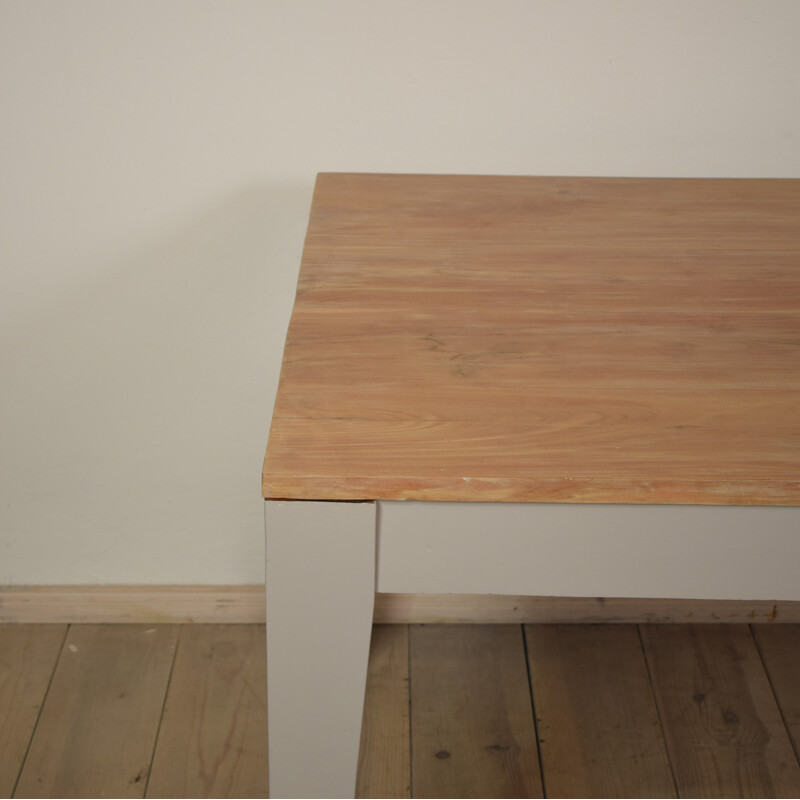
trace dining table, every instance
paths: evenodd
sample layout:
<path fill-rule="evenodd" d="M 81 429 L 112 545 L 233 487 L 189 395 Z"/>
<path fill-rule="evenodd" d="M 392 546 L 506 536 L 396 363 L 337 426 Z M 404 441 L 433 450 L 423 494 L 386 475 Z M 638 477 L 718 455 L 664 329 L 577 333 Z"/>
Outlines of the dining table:
<path fill-rule="evenodd" d="M 263 469 L 266 528 L 267 655 L 270 793 L 274 797 L 354 797 L 374 597 L 382 592 L 595 597 L 800 600 L 800 180 L 767 178 L 572 177 L 423 174 L 322 173 L 317 176 Z"/>

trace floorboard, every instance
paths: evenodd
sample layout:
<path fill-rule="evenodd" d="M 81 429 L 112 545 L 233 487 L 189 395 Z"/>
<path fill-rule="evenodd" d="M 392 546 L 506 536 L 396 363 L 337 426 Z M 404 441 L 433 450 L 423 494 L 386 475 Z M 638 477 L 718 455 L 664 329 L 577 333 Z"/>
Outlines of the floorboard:
<path fill-rule="evenodd" d="M 800 760 L 800 625 L 791 624 L 787 625 L 753 625 L 752 629 L 784 721 L 793 743 L 796 755 Z"/>
<path fill-rule="evenodd" d="M 546 790 L 550 797 L 676 797 L 676 790 L 636 625 L 526 625 L 530 671 Z"/>
<path fill-rule="evenodd" d="M 356 795 L 361 798 L 410 798 L 411 774 L 409 700 L 409 638 L 407 625 L 377 625 L 373 627 L 367 682 Z"/>
<path fill-rule="evenodd" d="M 103 797 L 134 798 L 143 797 L 173 659 L 178 630 L 176 626 L 110 625 L 77 625 L 70 628 L 45 701 L 15 793 L 15 797 Z"/>
<path fill-rule="evenodd" d="M 521 627 L 517 625 L 453 626 L 415 625 L 410 627 L 412 763 L 413 797 L 542 797 L 542 790 Z"/>
<path fill-rule="evenodd" d="M 245 625 L 183 625 L 180 632 L 175 660 L 146 795 L 154 798 L 265 797 L 267 789 L 266 683 L 265 634 L 263 626 Z"/>
<path fill-rule="evenodd" d="M 642 635 L 673 769 L 681 797 L 800 797 L 800 769 L 748 625 L 665 626 L 643 626 Z"/>
<path fill-rule="evenodd" d="M 22 625 L 0 625 L 0 797 L 11 797 L 29 745 L 67 630 L 67 625 Z"/>
<path fill-rule="evenodd" d="M 370 654 L 357 797 L 418 797 L 537 797 L 545 789 L 549 797 L 648 796 L 719 797 L 800 797 L 800 766 L 796 757 L 800 719 L 800 626 L 788 624 L 740 625 L 545 625 L 430 625 L 376 625 Z M 264 797 L 266 788 L 265 645 L 262 625 L 15 625 L 0 625 L 0 796 L 45 797 Z M 531 693 L 538 718 L 537 740 Z"/>

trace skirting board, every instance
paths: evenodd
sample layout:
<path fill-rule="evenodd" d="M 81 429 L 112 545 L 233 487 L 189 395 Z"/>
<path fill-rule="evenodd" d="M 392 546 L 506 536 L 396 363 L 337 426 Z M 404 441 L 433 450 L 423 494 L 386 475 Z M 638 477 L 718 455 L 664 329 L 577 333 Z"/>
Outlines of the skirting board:
<path fill-rule="evenodd" d="M 544 597 L 444 594 L 376 594 L 375 623 L 708 623 L 731 622 L 753 623 L 776 622 L 800 623 L 800 601 L 696 600 Z M 265 623 L 264 586 L 144 586 L 0 586 L 0 623 Z"/>

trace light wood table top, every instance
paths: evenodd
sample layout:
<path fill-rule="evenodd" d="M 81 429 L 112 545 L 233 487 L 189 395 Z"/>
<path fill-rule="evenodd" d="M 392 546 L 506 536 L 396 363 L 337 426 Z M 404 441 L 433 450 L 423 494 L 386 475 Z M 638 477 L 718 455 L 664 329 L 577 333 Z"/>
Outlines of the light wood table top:
<path fill-rule="evenodd" d="M 402 499 L 406 500 L 800 505 L 800 180 L 617 179 L 323 174 L 318 177 L 264 467 L 263 491 L 265 498 L 333 500 Z"/>

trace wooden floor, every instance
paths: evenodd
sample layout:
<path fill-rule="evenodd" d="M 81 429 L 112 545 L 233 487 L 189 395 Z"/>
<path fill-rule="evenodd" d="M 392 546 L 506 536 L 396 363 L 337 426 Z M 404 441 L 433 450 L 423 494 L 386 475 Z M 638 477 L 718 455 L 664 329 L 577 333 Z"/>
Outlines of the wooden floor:
<path fill-rule="evenodd" d="M 382 625 L 374 630 L 358 789 L 360 797 L 702 797 L 799 797 L 800 789 L 800 625 L 504 625 L 484 626 Z M 264 628 L 256 625 L 0 625 L 0 797 L 263 797 L 266 787 Z"/>

